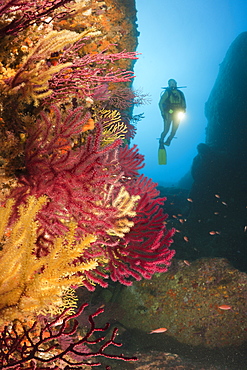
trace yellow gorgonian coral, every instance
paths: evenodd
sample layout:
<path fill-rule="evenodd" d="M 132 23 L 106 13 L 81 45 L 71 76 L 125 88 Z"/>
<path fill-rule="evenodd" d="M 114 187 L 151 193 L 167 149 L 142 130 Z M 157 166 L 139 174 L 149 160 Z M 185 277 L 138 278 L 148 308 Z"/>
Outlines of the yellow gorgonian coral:
<path fill-rule="evenodd" d="M 6 321 L 11 321 L 17 318 L 21 320 L 28 317 L 32 317 L 40 313 L 47 313 L 56 314 L 62 310 L 67 306 L 75 305 L 76 301 L 73 291 L 70 288 L 71 285 L 82 285 L 82 277 L 76 276 L 78 271 L 82 272 L 97 268 L 98 263 L 96 259 L 75 264 L 73 262 L 96 238 L 93 236 L 87 236 L 79 242 L 75 240 L 75 232 L 77 225 L 71 222 L 68 233 L 63 236 L 56 238 L 49 254 L 43 257 L 37 258 L 34 253 L 36 245 L 38 224 L 35 220 L 36 215 L 47 201 L 45 196 L 36 199 L 34 196 L 30 196 L 26 205 L 19 206 L 19 217 L 8 231 L 6 236 L 6 228 L 8 224 L 14 202 L 11 198 L 8 200 L 5 207 L 0 208 L 0 239 L 3 246 L 0 252 L 0 325 Z"/>
<path fill-rule="evenodd" d="M 29 104 L 33 101 L 36 106 L 38 105 L 40 100 L 50 96 L 53 90 L 49 89 L 49 81 L 55 73 L 57 73 L 62 69 L 72 66 L 73 62 L 60 63 L 54 66 L 48 66 L 47 61 L 53 53 L 59 52 L 63 50 L 65 46 L 73 43 L 86 36 L 93 35 L 96 31 L 94 29 L 90 29 L 79 34 L 68 30 L 54 31 L 49 32 L 47 36 L 43 38 L 32 48 L 20 67 L 12 77 L 10 82 L 4 86 L 4 94 L 16 94 L 21 88 L 23 97 Z"/>
<path fill-rule="evenodd" d="M 106 230 L 108 235 L 114 235 L 123 238 L 125 234 L 129 232 L 131 228 L 134 226 L 134 222 L 128 218 L 132 218 L 136 216 L 135 207 L 136 209 L 137 202 L 140 198 L 139 194 L 135 196 L 134 195 L 130 195 L 128 191 L 122 186 L 117 196 L 112 203 L 113 207 L 116 207 L 118 211 L 115 217 L 116 219 L 115 223 L 114 228 Z M 110 189 L 109 193 L 112 191 Z"/>
<path fill-rule="evenodd" d="M 10 94 L 15 94 L 21 88 L 25 99 L 29 102 L 34 101 L 35 105 L 38 105 L 39 99 L 49 96 L 52 92 L 49 88 L 48 81 L 52 76 L 63 68 L 71 66 L 73 63 L 65 63 L 50 67 L 46 63 L 46 59 L 50 57 L 52 53 L 57 52 L 61 50 L 70 43 L 76 42 L 81 36 L 74 32 L 64 30 L 60 32 L 56 31 L 52 31 L 45 37 L 39 41 L 37 45 L 33 48 L 23 62 L 20 68 L 12 78 L 9 84 L 4 87 L 4 92 Z"/>
<path fill-rule="evenodd" d="M 103 146 L 107 145 L 113 142 L 117 139 L 121 139 L 123 140 L 125 139 L 125 135 L 128 131 L 126 124 L 122 121 L 122 118 L 120 112 L 116 110 L 101 110 L 98 112 L 101 119 L 103 119 L 103 125 L 102 123 L 103 128 L 101 144 Z"/>

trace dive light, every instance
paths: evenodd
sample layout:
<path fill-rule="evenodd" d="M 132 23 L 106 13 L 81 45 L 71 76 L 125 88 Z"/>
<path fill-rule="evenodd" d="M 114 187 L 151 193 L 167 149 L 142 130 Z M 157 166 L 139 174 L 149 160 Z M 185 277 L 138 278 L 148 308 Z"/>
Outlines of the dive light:
<path fill-rule="evenodd" d="M 185 112 L 183 111 L 178 111 L 177 113 L 177 117 L 180 121 L 181 120 L 185 117 Z"/>

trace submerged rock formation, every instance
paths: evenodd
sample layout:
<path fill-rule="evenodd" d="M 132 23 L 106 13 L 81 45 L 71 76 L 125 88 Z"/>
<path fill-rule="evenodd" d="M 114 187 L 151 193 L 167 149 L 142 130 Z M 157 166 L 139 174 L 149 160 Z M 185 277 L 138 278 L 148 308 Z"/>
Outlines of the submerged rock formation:
<path fill-rule="evenodd" d="M 198 154 L 193 161 L 192 174 L 194 180 L 190 195 L 192 199 L 191 208 L 186 226 L 186 232 L 190 237 L 191 249 L 199 251 L 197 257 L 204 256 L 220 256 L 228 258 L 238 268 L 246 271 L 246 253 L 245 248 L 247 240 L 246 222 L 247 218 L 247 194 L 246 190 L 247 178 L 247 152 L 246 148 L 247 134 L 247 31 L 237 37 L 228 50 L 224 59 L 220 66 L 219 73 L 214 86 L 205 107 L 205 112 L 208 122 L 206 133 L 206 144 L 198 144 Z"/>
<path fill-rule="evenodd" d="M 210 348 L 219 348 L 233 346 L 238 346 L 245 342 L 247 338 L 246 326 L 247 322 L 245 309 L 247 275 L 233 268 L 225 259 L 217 258 L 205 258 L 195 261 L 190 264 L 186 261 L 174 260 L 170 270 L 165 274 L 155 274 L 152 279 L 135 282 L 132 287 L 123 288 L 117 299 L 120 306 L 126 312 L 119 320 L 124 327 L 141 330 L 149 334 L 153 329 L 165 328 L 163 334 L 159 333 L 159 340 L 167 344 L 174 339 L 181 343 L 193 346 L 198 346 Z M 148 339 L 152 342 L 155 333 Z"/>
<path fill-rule="evenodd" d="M 237 159 L 242 161 L 247 158 L 246 144 L 247 134 L 247 106 L 246 102 L 247 96 L 247 32 L 242 32 L 231 45 L 223 61 L 220 66 L 219 73 L 214 86 L 205 107 L 205 112 L 208 122 L 206 137 L 206 143 L 215 146 L 221 151 L 232 154 Z"/>
<path fill-rule="evenodd" d="M 247 63 L 247 32 L 242 32 L 234 41 L 228 50 L 224 59 L 220 66 L 219 73 L 214 86 L 205 107 L 205 112 L 208 122 L 206 133 L 206 144 L 214 147 L 217 151 L 216 156 L 222 156 L 218 168 L 226 167 L 222 175 L 221 184 L 223 188 L 228 187 L 229 192 L 234 198 L 237 193 L 240 194 L 240 202 L 247 202 L 246 190 L 247 172 L 247 152 L 246 148 L 247 134 L 247 71 L 246 67 Z"/>

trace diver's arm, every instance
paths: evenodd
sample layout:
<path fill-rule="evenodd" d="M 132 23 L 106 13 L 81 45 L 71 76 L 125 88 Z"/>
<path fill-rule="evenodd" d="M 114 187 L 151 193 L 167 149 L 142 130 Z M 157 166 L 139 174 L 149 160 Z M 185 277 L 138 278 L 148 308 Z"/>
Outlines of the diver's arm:
<path fill-rule="evenodd" d="M 165 114 L 166 110 L 166 105 L 167 107 L 166 100 L 168 99 L 169 95 L 167 89 L 162 95 L 159 102 L 159 107 L 162 114 L 163 115 Z"/>
<path fill-rule="evenodd" d="M 186 109 L 186 102 L 185 97 L 182 91 L 179 90 L 182 98 L 182 102 L 181 106 L 182 104 L 182 110 L 183 108 L 185 113 Z"/>

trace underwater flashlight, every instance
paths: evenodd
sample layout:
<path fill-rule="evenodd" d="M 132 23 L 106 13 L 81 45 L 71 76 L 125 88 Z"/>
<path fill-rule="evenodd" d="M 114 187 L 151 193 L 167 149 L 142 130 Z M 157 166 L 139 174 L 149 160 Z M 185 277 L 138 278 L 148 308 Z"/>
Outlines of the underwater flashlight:
<path fill-rule="evenodd" d="M 185 117 L 185 112 L 184 111 L 181 111 L 177 112 L 177 117 L 180 121 L 181 120 Z"/>

